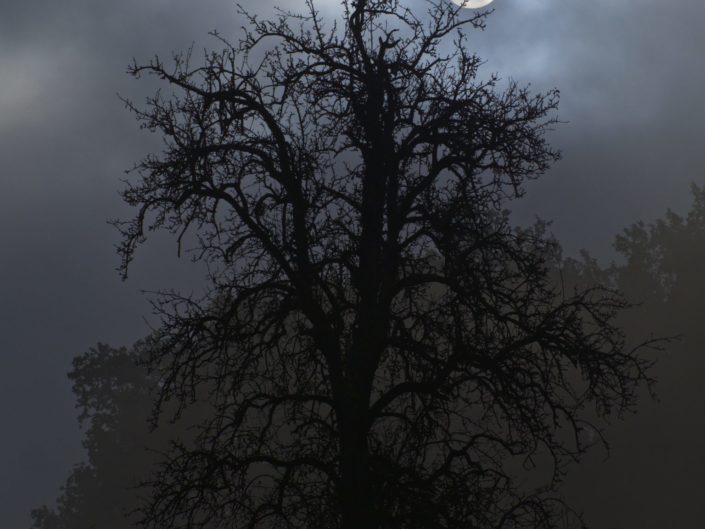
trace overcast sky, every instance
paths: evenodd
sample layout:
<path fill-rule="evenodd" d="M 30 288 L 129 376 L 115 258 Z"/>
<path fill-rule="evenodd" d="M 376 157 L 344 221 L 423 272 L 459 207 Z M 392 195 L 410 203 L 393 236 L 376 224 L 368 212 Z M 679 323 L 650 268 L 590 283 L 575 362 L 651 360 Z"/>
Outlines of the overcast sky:
<path fill-rule="evenodd" d="M 139 251 L 130 281 L 122 283 L 114 269 L 119 263 L 113 247 L 119 239 L 105 220 L 128 214 L 117 194 L 124 171 L 143 154 L 159 148 L 159 140 L 142 133 L 115 93 L 140 101 L 155 84 L 131 80 L 124 72 L 132 57 L 142 60 L 189 47 L 219 47 L 206 33 L 213 29 L 235 38 L 242 23 L 231 0 L 11 0 L 0 3 L 0 358 L 0 527 L 25 529 L 30 507 L 52 501 L 81 450 L 70 388 L 65 376 L 72 358 L 100 340 L 115 345 L 129 344 L 146 333 L 144 318 L 150 310 L 140 290 L 171 286 L 196 287 L 200 277 L 187 261 L 177 261 L 175 245 L 159 237 Z M 584 247 L 603 259 L 610 259 L 613 236 L 633 221 L 661 216 L 668 207 L 683 212 L 689 203 L 689 181 L 705 183 L 705 105 L 701 99 L 705 91 L 705 3 L 701 0 L 496 0 L 486 31 L 469 40 L 487 62 L 483 70 L 531 83 L 536 89 L 558 87 L 563 95 L 558 117 L 566 122 L 551 138 L 565 156 L 542 180 L 529 186 L 528 198 L 516 206 L 517 218 L 527 220 L 537 214 L 554 221 L 553 228 L 569 255 Z M 673 492 L 666 474 L 660 487 L 641 499 L 620 496 L 593 519 L 614 520 L 610 526 L 654 528 L 699 526 L 691 517 L 702 507 L 703 489 Z M 295 8 L 299 1 L 241 0 L 242 6 L 270 14 L 274 4 Z M 604 491 L 625 491 L 653 477 L 646 465 L 641 473 Z M 688 460 L 702 478 L 705 468 L 702 453 Z M 318 0 L 331 16 L 339 11 L 337 0 Z M 621 462 L 617 453 L 602 475 L 614 476 Z M 654 498 L 668 499 L 669 519 Z M 591 510 L 605 500 L 588 493 Z"/>

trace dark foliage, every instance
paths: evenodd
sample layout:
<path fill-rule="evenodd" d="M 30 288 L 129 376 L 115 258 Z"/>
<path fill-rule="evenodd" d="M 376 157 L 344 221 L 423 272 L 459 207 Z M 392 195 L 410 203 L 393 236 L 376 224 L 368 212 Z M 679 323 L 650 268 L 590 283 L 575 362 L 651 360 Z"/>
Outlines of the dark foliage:
<path fill-rule="evenodd" d="M 100 344 L 95 348 L 75 358 L 69 377 L 72 381 L 81 423 L 85 428 L 84 446 L 88 460 L 75 466 L 64 487 L 55 508 L 41 507 L 32 512 L 33 529 L 126 529 L 133 526 L 135 518 L 130 519 L 129 513 L 138 507 L 138 493 L 134 486 L 141 480 L 146 479 L 157 460 L 156 454 L 148 451 L 146 447 L 157 445 L 166 450 L 165 440 L 150 436 L 148 418 L 153 395 L 154 380 L 136 366 L 139 347 L 131 350 L 116 349 Z"/>
<path fill-rule="evenodd" d="M 627 348 L 612 318 L 627 304 L 615 293 L 598 287 L 564 292 L 552 280 L 559 250 L 541 227 L 513 230 L 504 211 L 508 201 L 522 194 L 522 183 L 541 174 L 558 157 L 545 140 L 557 93 L 533 95 L 515 84 L 477 76 L 481 60 L 469 52 L 464 28 L 482 28 L 485 15 L 465 12 L 444 0 L 428 1 L 426 14 L 410 10 L 395 0 L 346 1 L 339 23 L 327 26 L 309 1 L 305 15 L 285 13 L 270 21 L 250 17 L 245 38 L 193 67 L 188 53 L 168 66 L 158 59 L 132 68 L 133 75 L 155 74 L 173 88 L 173 95 L 157 94 L 144 109 L 129 104 L 143 125 L 165 137 L 165 152 L 143 159 L 123 196 L 138 212 L 132 221 L 117 223 L 123 232 L 123 273 L 148 230 L 165 229 L 195 239 L 194 256 L 210 266 L 211 289 L 202 299 L 166 292 L 155 302 L 163 322 L 150 343 L 150 364 L 160 372 L 160 405 L 173 398 L 183 406 L 207 398 L 216 411 L 201 429 L 196 447 L 178 446 L 156 477 L 144 520 L 147 527 L 436 528 L 555 528 L 563 505 L 551 492 L 567 463 L 583 453 L 590 424 L 581 417 L 586 406 L 603 415 L 632 407 L 639 383 L 647 380 L 647 363 Z M 518 482 L 519 467 L 550 462 L 550 470 L 536 487 Z"/>
<path fill-rule="evenodd" d="M 702 397 L 702 374 L 705 370 L 705 327 L 702 322 L 705 311 L 705 189 L 694 184 L 692 206 L 685 216 L 671 211 L 652 222 L 636 222 L 616 237 L 615 248 L 620 255 L 619 261 L 604 269 L 586 254 L 582 260 L 567 260 L 562 274 L 567 281 L 585 285 L 599 283 L 618 289 L 637 304 L 620 314 L 616 321 L 625 334 L 627 344 L 637 344 L 648 335 L 669 337 L 667 350 L 652 352 L 656 363 L 651 373 L 658 378 L 657 399 L 643 402 L 636 417 L 630 417 L 629 424 L 611 424 L 603 432 L 614 444 L 614 458 L 608 466 L 599 464 L 604 453 L 591 454 L 586 465 L 568 479 L 567 492 L 577 498 L 588 490 L 594 501 L 598 498 L 619 498 L 619 509 L 606 508 L 603 512 L 586 513 L 586 519 L 602 520 L 601 528 L 617 525 L 610 517 L 615 514 L 630 523 L 618 527 L 672 526 L 674 507 L 654 513 L 634 508 L 646 501 L 660 501 L 658 483 L 667 483 L 671 494 L 677 497 L 681 519 L 698 519 L 705 512 L 699 499 L 705 495 L 705 485 L 701 477 L 704 460 L 700 455 L 705 438 L 705 401 Z M 648 461 L 647 477 L 643 475 L 644 461 Z M 613 477 L 613 482 L 605 483 L 605 477 Z"/>
<path fill-rule="evenodd" d="M 131 348 L 115 348 L 101 344 L 74 358 L 72 371 L 68 375 L 73 384 L 79 421 L 84 432 L 83 444 L 87 457 L 85 461 L 74 466 L 54 507 L 42 506 L 32 511 L 32 529 L 127 529 L 135 527 L 139 518 L 138 511 L 145 492 L 138 486 L 153 474 L 173 443 L 188 443 L 193 436 L 190 427 L 199 422 L 211 412 L 204 405 L 192 406 L 186 416 L 155 428 L 151 419 L 154 399 L 158 396 L 158 379 L 144 367 L 144 342 L 139 342 Z"/>

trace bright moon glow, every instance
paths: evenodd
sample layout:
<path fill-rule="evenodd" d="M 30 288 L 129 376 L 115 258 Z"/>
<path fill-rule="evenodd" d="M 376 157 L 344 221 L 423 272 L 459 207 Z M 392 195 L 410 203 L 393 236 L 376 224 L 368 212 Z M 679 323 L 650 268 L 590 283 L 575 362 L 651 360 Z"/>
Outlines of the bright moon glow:
<path fill-rule="evenodd" d="M 494 0 L 452 0 L 455 4 L 465 8 L 480 8 L 486 6 Z"/>

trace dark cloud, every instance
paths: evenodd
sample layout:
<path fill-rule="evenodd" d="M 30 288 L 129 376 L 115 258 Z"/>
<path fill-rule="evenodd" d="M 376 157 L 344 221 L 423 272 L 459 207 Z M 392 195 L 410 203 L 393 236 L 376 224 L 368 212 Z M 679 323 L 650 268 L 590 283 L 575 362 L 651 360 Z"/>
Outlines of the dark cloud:
<path fill-rule="evenodd" d="M 680 211 L 687 207 L 689 182 L 702 180 L 705 174 L 705 161 L 696 155 L 704 137 L 699 125 L 705 117 L 705 107 L 696 103 L 705 88 L 705 68 L 697 57 L 705 42 L 705 37 L 695 21 L 705 16 L 705 5 L 697 1 L 679 2 L 678 6 L 653 0 L 623 1 L 596 0 L 588 2 L 548 0 L 496 0 L 497 9 L 481 41 L 488 67 L 533 83 L 538 87 L 557 86 L 563 93 L 559 118 L 568 122 L 558 127 L 553 141 L 563 150 L 564 160 L 532 187 L 525 203 L 517 208 L 523 215 L 537 213 L 555 220 L 554 228 L 570 252 L 586 246 L 605 258 L 609 256 L 611 234 L 639 218 L 652 219 L 670 206 Z"/>
<path fill-rule="evenodd" d="M 0 465 L 3 526 L 14 529 L 26 526 L 29 507 L 52 499 L 73 461 L 81 455 L 79 436 L 73 425 L 72 399 L 65 375 L 72 357 L 99 340 L 116 344 L 129 343 L 147 331 L 142 319 L 150 311 L 138 289 L 173 285 L 195 286 L 200 273 L 175 258 L 175 250 L 167 238 L 159 238 L 139 254 L 131 280 L 122 284 L 114 271 L 117 261 L 112 248 L 118 239 L 104 219 L 126 214 L 116 194 L 122 172 L 145 152 L 159 148 L 159 141 L 141 132 L 116 96 L 116 92 L 140 100 L 154 83 L 133 81 L 123 73 L 132 56 L 144 61 L 156 53 L 165 57 L 196 42 L 196 48 L 218 46 L 206 33 L 213 28 L 234 37 L 242 23 L 233 2 L 226 0 L 47 1 L 4 3 L 0 9 L 0 239 L 4 244 L 0 260 L 0 297 L 3 301 L 0 323 L 0 415 L 4 420 L 0 446 Z M 516 205 L 517 219 L 526 220 L 536 214 L 555 220 L 554 230 L 571 254 L 583 246 L 608 259 L 613 235 L 632 221 L 660 216 L 668 206 L 682 211 L 689 201 L 688 182 L 703 181 L 705 162 L 701 154 L 705 108 L 699 101 L 705 90 L 705 70 L 700 55 L 705 46 L 705 3 L 694 0 L 667 3 L 654 0 L 496 0 L 486 31 L 470 38 L 486 62 L 485 70 L 532 83 L 538 90 L 558 86 L 563 94 L 559 117 L 567 122 L 558 128 L 553 141 L 564 151 L 564 159 L 540 181 L 528 186 L 528 197 Z M 243 0 L 244 6 L 269 14 L 276 1 Z M 339 9 L 335 0 L 320 1 L 327 14 Z M 279 2 L 284 7 L 299 6 L 300 2 Z"/>

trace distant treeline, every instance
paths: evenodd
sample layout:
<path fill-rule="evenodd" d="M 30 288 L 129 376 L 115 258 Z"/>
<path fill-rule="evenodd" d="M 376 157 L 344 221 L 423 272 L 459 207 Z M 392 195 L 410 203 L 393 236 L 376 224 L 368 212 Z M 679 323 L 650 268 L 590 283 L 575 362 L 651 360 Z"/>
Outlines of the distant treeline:
<path fill-rule="evenodd" d="M 126 529 L 134 526 L 145 490 L 138 487 L 158 468 L 157 464 L 175 441 L 188 443 L 190 427 L 207 413 L 204 403 L 197 404 L 178 417 L 166 405 L 165 419 L 154 429 L 153 418 L 156 378 L 139 363 L 144 354 L 145 341 L 128 348 L 116 348 L 102 344 L 75 358 L 70 376 L 77 401 L 79 420 L 84 428 L 84 444 L 88 460 L 74 467 L 59 495 L 55 506 L 42 506 L 32 511 L 33 529 Z M 693 185 L 693 205 L 685 217 L 670 211 L 651 225 L 638 221 L 616 237 L 615 248 L 620 256 L 619 263 L 603 267 L 585 251 L 579 259 L 565 259 L 556 269 L 556 285 L 568 292 L 577 286 L 604 285 L 621 290 L 635 306 L 623 312 L 619 319 L 628 339 L 636 343 L 643 340 L 645 331 L 656 337 L 679 336 L 669 346 L 665 354 L 678 356 L 679 365 L 687 371 L 688 364 L 705 345 L 705 327 L 701 318 L 705 311 L 705 189 Z"/>

